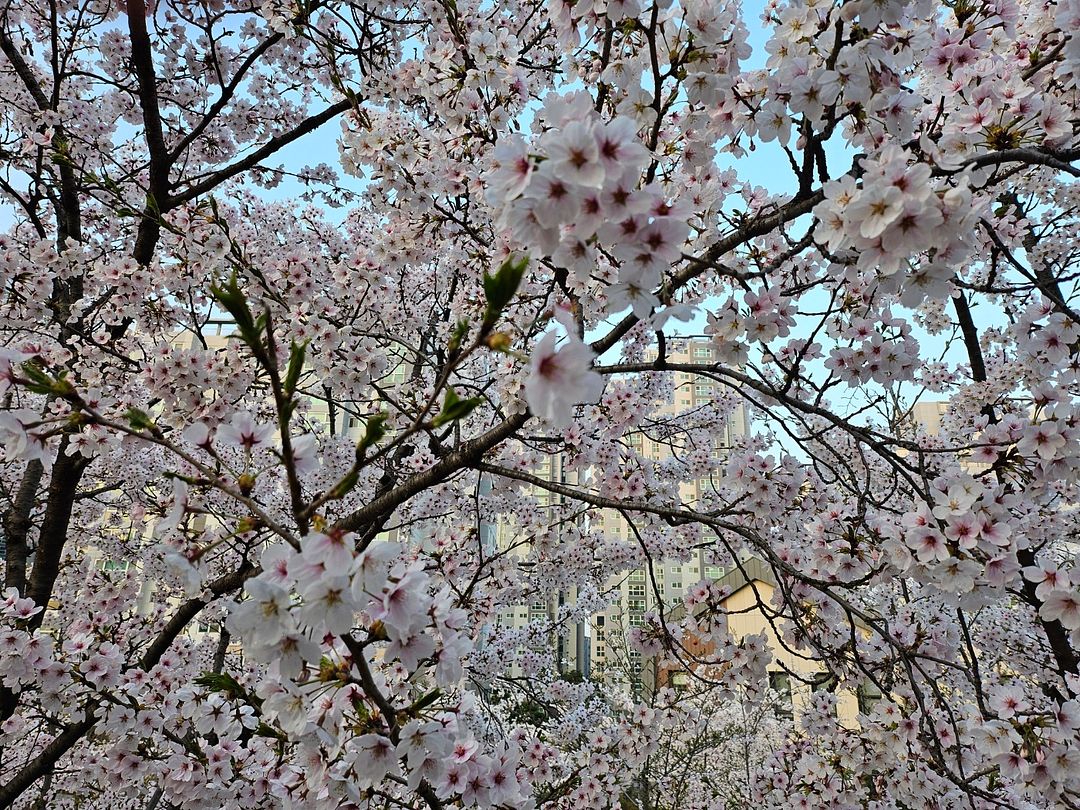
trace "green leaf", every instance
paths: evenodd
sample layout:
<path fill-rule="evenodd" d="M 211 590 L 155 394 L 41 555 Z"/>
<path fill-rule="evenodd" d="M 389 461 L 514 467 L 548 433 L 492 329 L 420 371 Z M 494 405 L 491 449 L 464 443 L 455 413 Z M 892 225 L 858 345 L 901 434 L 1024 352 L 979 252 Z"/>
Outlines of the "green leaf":
<path fill-rule="evenodd" d="M 487 304 L 482 329 L 486 332 L 494 326 L 503 311 L 513 298 L 516 293 L 529 262 L 529 257 L 525 256 L 515 260 L 512 255 L 502 263 L 494 275 L 484 274 L 484 288 Z"/>
<path fill-rule="evenodd" d="M 368 418 L 364 435 L 358 444 L 356 452 L 361 455 L 377 443 L 385 436 L 387 432 L 385 424 L 388 416 L 384 411 L 373 415 Z"/>
<path fill-rule="evenodd" d="M 447 388 L 442 411 L 433 419 L 432 426 L 438 427 L 465 417 L 481 403 L 481 399 L 477 397 L 463 399 L 459 397 L 453 388 Z"/>
<path fill-rule="evenodd" d="M 456 325 L 448 343 L 448 350 L 453 354 L 459 351 L 469 329 L 469 322 L 465 319 L 461 319 Z"/>
<path fill-rule="evenodd" d="M 262 315 L 257 323 L 249 307 L 245 296 L 234 273 L 225 285 L 213 284 L 210 288 L 210 293 L 214 300 L 228 312 L 232 317 L 242 338 L 250 345 L 258 343 L 262 326 L 265 321 Z"/>
<path fill-rule="evenodd" d="M 148 430 L 152 430 L 156 427 L 153 419 L 144 411 L 135 407 L 130 407 L 124 415 L 132 429 L 137 431 Z"/>
<path fill-rule="evenodd" d="M 44 394 L 52 394 L 55 382 L 52 377 L 43 370 L 36 364 L 32 362 L 24 362 L 21 366 L 23 372 L 27 380 L 22 386 L 33 393 Z"/>
<path fill-rule="evenodd" d="M 367 723 L 370 719 L 370 714 L 363 700 L 359 697 L 354 695 L 351 699 L 352 707 L 362 722 Z"/>
<path fill-rule="evenodd" d="M 442 691 L 437 688 L 416 700 L 406 711 L 408 714 L 415 715 L 432 704 L 442 695 Z"/>
<path fill-rule="evenodd" d="M 217 692 L 221 692 L 233 698 L 241 698 L 246 697 L 246 691 L 233 676 L 225 673 L 206 672 L 194 680 L 196 684 Z"/>
<path fill-rule="evenodd" d="M 291 343 L 289 360 L 286 375 L 284 382 L 284 389 L 286 396 L 290 397 L 294 394 L 304 366 L 306 350 L 308 342 L 306 341 L 301 344 L 295 342 Z"/>
<path fill-rule="evenodd" d="M 68 398 L 75 393 L 75 389 L 66 378 L 67 370 L 61 370 L 55 378 L 32 361 L 23 362 L 21 367 L 28 381 L 23 383 L 23 387 L 34 393 L 58 396 L 62 398 Z"/>
<path fill-rule="evenodd" d="M 333 488 L 328 495 L 329 498 L 334 499 L 341 498 L 353 489 L 358 482 L 359 474 L 357 470 L 353 469 L 348 472 Z"/>
<path fill-rule="evenodd" d="M 255 731 L 255 735 L 284 741 L 283 740 L 287 739 L 285 735 L 268 724 L 261 721 Z"/>

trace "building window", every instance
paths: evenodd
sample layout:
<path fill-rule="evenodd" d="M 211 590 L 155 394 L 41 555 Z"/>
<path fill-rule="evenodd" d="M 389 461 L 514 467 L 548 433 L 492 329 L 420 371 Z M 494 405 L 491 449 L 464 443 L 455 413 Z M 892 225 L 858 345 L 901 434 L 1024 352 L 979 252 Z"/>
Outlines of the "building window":
<path fill-rule="evenodd" d="M 865 681 L 857 690 L 858 706 L 859 712 L 863 714 L 869 714 L 873 708 L 882 698 L 882 693 L 875 684 L 869 681 Z"/>
<path fill-rule="evenodd" d="M 817 692 L 821 691 L 834 692 L 837 685 L 837 679 L 830 672 L 822 672 L 815 675 L 811 684 L 811 688 L 812 692 Z"/>
<path fill-rule="evenodd" d="M 793 718 L 792 693 L 790 676 L 785 672 L 769 672 L 769 685 L 771 690 L 776 693 L 776 700 L 774 711 L 778 718 L 789 720 Z"/>

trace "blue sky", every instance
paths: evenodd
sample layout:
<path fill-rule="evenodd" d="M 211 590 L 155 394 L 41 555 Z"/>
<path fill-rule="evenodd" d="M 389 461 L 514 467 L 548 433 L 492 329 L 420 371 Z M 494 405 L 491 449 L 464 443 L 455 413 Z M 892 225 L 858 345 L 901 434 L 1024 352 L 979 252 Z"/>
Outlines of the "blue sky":
<path fill-rule="evenodd" d="M 719 156 L 718 161 L 722 168 L 738 167 L 741 177 L 774 193 L 791 193 L 795 185 L 786 157 L 774 143 L 760 146 L 757 150 L 736 161 L 725 155 Z M 338 159 L 337 141 L 340 131 L 340 122 L 335 120 L 325 125 L 313 134 L 282 150 L 269 164 L 275 166 L 282 166 L 289 171 L 295 171 L 307 165 L 326 163 L 336 166 Z M 763 67 L 767 56 L 764 49 L 767 33 L 761 24 L 760 15 L 763 4 L 760 0 L 752 0 L 746 6 L 745 16 L 753 49 L 752 57 L 743 65 L 749 68 Z M 295 197 L 304 191 L 303 185 L 291 178 L 286 178 L 276 189 L 260 192 L 270 199 L 286 199 Z M 14 211 L 9 201 L 3 200 L 0 204 L 0 228 L 8 228 L 14 221 Z M 342 174 L 341 185 L 357 191 L 364 186 L 362 181 Z M 342 209 L 328 211 L 331 219 L 340 219 L 346 212 Z"/>
<path fill-rule="evenodd" d="M 727 154 L 718 155 L 717 161 L 721 168 L 735 168 L 741 180 L 765 188 L 773 194 L 792 194 L 796 189 L 796 182 L 787 158 L 777 143 L 759 144 L 756 150 L 736 159 Z M 275 156 L 270 165 L 281 165 L 289 171 L 295 171 L 306 165 L 329 163 L 336 166 L 338 161 L 337 143 L 340 132 L 340 122 L 335 120 Z M 745 7 L 744 19 L 749 30 L 752 55 L 743 65 L 746 70 L 764 67 L 768 54 L 764 51 L 769 32 L 763 27 L 760 16 L 764 4 L 759 0 L 751 0 Z M 276 189 L 259 191 L 266 198 L 283 200 L 295 197 L 305 190 L 301 183 L 286 177 Z M 850 152 L 835 136 L 828 150 L 834 173 L 842 172 L 850 163 Z M 707 321 L 702 313 L 689 324 L 672 323 L 671 329 L 680 327 L 682 333 L 701 333 Z M 943 341 L 920 335 L 927 354 L 939 355 L 945 346 Z M 14 220 L 12 206 L 0 202 L 0 228 L 7 228 Z M 340 181 L 343 186 L 357 191 L 363 188 L 364 180 L 342 174 Z M 347 212 L 347 207 L 326 212 L 331 219 L 340 220 Z"/>

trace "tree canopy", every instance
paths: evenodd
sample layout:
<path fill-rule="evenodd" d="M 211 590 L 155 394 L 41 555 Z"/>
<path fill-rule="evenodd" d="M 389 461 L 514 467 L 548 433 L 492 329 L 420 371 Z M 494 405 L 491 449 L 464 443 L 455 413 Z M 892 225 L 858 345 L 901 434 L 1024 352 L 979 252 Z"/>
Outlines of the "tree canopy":
<path fill-rule="evenodd" d="M 0 605 L 0 808 L 701 808 L 1080 808 L 1080 410 L 1078 103 L 1080 1 L 771 0 L 762 7 L 712 0 L 0 0 L 0 480 L 5 588 Z M 638 569 L 655 592 L 658 567 L 702 552 L 722 571 L 763 565 L 773 585 L 753 605 L 769 633 L 735 634 L 725 588 L 705 577 L 676 606 L 660 600 L 624 643 L 684 681 L 646 693 L 564 671 L 550 641 L 618 599 L 614 584 Z M 774 715 L 768 673 L 780 645 L 829 679 L 792 721 Z M 498 623 L 499 613 L 557 592 L 569 596 L 551 619 L 522 628 Z M 837 693 L 873 688 L 854 723 L 836 716 Z M 675 345 L 695 333 L 711 341 L 708 359 L 676 359 Z M 606 530 L 602 515 L 620 515 L 629 532 Z M 679 392 L 708 385 L 708 401 Z M 915 418 L 931 402 L 940 421 Z"/>

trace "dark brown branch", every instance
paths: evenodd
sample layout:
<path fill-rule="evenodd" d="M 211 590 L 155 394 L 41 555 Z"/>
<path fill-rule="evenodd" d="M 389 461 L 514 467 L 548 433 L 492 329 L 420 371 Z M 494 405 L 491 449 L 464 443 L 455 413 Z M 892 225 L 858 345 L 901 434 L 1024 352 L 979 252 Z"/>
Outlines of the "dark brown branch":
<path fill-rule="evenodd" d="M 1035 619 L 1043 629 L 1046 639 L 1062 677 L 1068 674 L 1080 674 L 1080 658 L 1070 642 L 1069 633 L 1058 620 L 1047 621 L 1038 614 L 1044 602 L 1038 597 L 1035 585 L 1023 577 L 1022 598 L 1035 612 Z M 985 365 L 975 326 L 965 297 L 962 293 L 952 299 L 956 310 L 960 327 L 972 372 L 972 378 L 977 382 L 985 382 L 987 378 Z M 1030 549 L 1022 549 L 1017 551 L 1017 559 L 1022 567 L 1036 566 L 1035 553 Z M 997 422 L 997 417 L 992 404 L 987 404 L 982 410 L 992 422 Z"/>
<path fill-rule="evenodd" d="M 476 463 L 490 450 L 519 430 L 531 416 L 527 412 L 513 415 L 480 436 L 464 443 L 427 470 L 412 476 L 396 487 L 373 500 L 363 507 L 340 519 L 335 528 L 347 531 L 356 531 L 381 515 L 390 513 L 398 506 L 429 487 L 446 480 L 452 474 Z"/>
<path fill-rule="evenodd" d="M 676 290 L 713 267 L 722 256 L 740 245 L 758 236 L 762 236 L 807 213 L 825 197 L 823 191 L 819 190 L 808 196 L 794 199 L 782 206 L 774 214 L 757 216 L 718 241 L 703 256 L 689 261 L 686 267 L 674 274 L 669 281 L 671 289 Z M 602 354 L 613 346 L 639 322 L 640 318 L 630 313 L 606 335 L 590 344 L 592 350 L 598 354 Z"/>
<path fill-rule="evenodd" d="M 225 181 L 256 166 L 262 161 L 282 148 L 317 129 L 351 107 L 353 103 L 347 99 L 338 102 L 306 120 L 295 128 L 272 139 L 264 145 L 238 161 L 215 172 L 206 178 L 171 197 L 172 205 L 179 205 L 189 201 L 209 191 Z"/>
<path fill-rule="evenodd" d="M 31 631 L 41 626 L 60 568 L 60 561 L 66 543 L 72 510 L 80 479 L 89 462 L 84 456 L 67 454 L 68 443 L 65 437 L 59 444 L 49 484 L 47 498 L 38 536 L 33 567 L 25 595 L 43 609 L 27 622 Z"/>
<path fill-rule="evenodd" d="M 160 233 L 160 215 L 171 207 L 169 196 L 169 181 L 170 157 L 165 143 L 157 92 L 157 83 L 150 40 L 146 24 L 146 12 L 144 0 L 128 0 L 128 23 L 133 65 L 137 80 L 140 105 L 143 114 L 144 136 L 149 154 L 149 186 L 147 199 L 138 230 L 133 257 L 142 266 L 151 261 Z"/>
<path fill-rule="evenodd" d="M 1044 148 L 1028 147 L 1021 147 L 980 154 L 964 162 L 964 167 L 975 166 L 988 166 L 1014 162 L 1049 167 L 1080 178 L 1080 169 L 1072 165 L 1072 161 L 1080 159 L 1080 150 L 1056 151 Z M 945 174 L 955 174 L 963 169 L 939 172 Z"/>
<path fill-rule="evenodd" d="M 259 569 L 248 563 L 236 571 L 218 578 L 208 585 L 208 589 L 211 595 L 211 599 L 194 598 L 181 605 L 173 616 L 149 647 L 140 660 L 140 667 L 145 670 L 151 669 L 188 625 L 213 599 L 237 589 L 248 579 L 258 573 Z"/>
<path fill-rule="evenodd" d="M 48 99 L 32 70 L 14 43 L 5 27 L 0 27 L 0 48 L 11 64 L 16 74 L 22 82 L 40 110 L 50 110 Z M 8 22 L 5 15 L 4 23 Z"/>
<path fill-rule="evenodd" d="M 4 515 L 4 532 L 7 544 L 6 559 L 5 588 L 16 588 L 22 595 L 26 585 L 26 571 L 28 548 L 28 536 L 31 525 L 30 517 L 36 498 L 37 488 L 43 475 L 44 469 L 42 463 L 36 459 L 27 464 L 11 507 Z"/>
<path fill-rule="evenodd" d="M 10 807 L 19 797 L 41 777 L 50 771 L 57 761 L 85 736 L 99 719 L 94 713 L 96 706 L 89 706 L 82 720 L 69 726 L 55 738 L 35 757 L 31 760 L 7 782 L 0 786 L 0 810 Z"/>
<path fill-rule="evenodd" d="M 153 62 L 152 48 L 147 28 L 144 0 L 127 0 L 128 6 L 127 14 L 133 67 L 137 78 L 139 99 L 143 117 L 144 135 L 150 157 L 149 170 L 149 190 L 158 211 L 167 208 L 169 153 L 165 143 L 156 85 L 157 79 Z"/>

